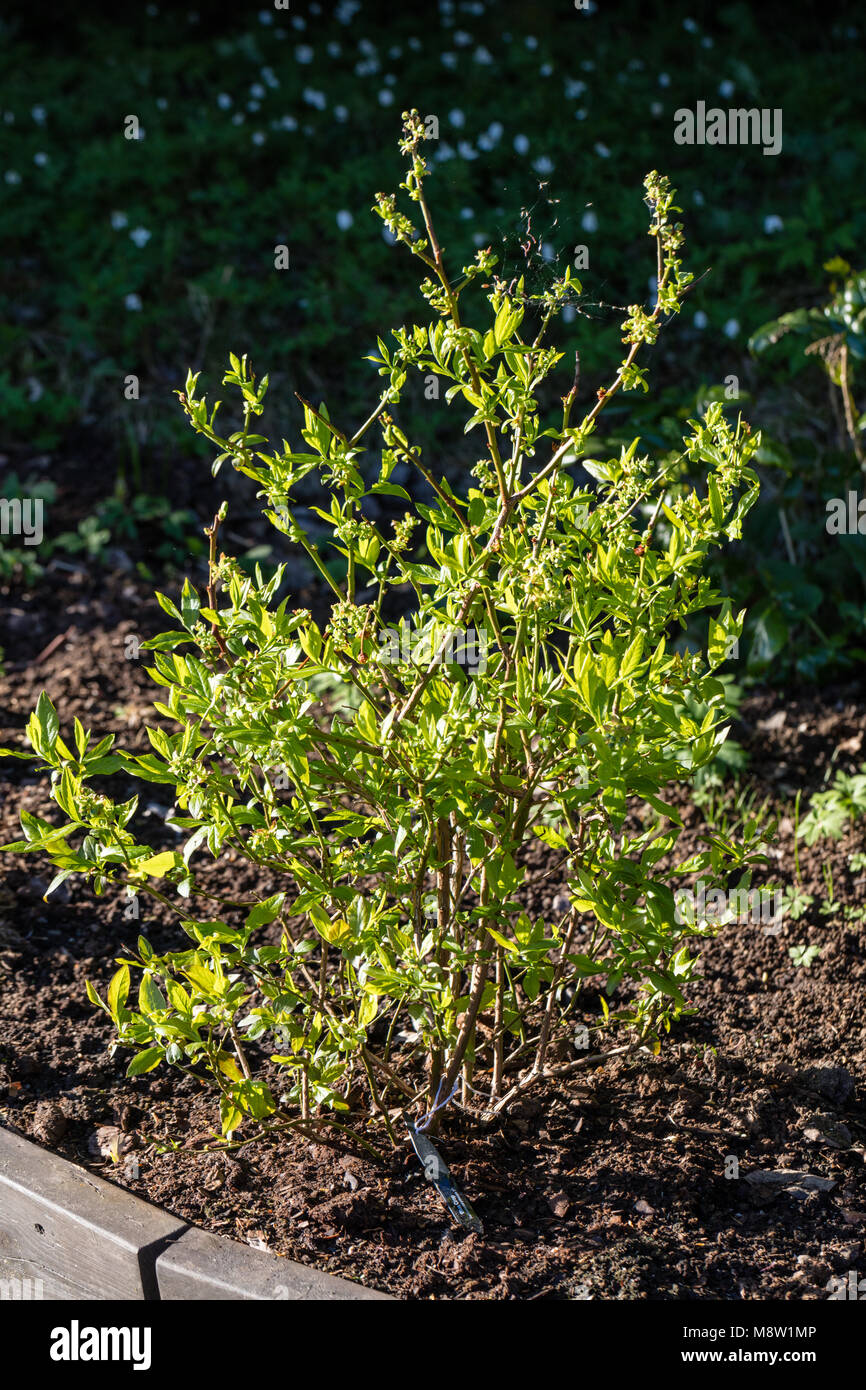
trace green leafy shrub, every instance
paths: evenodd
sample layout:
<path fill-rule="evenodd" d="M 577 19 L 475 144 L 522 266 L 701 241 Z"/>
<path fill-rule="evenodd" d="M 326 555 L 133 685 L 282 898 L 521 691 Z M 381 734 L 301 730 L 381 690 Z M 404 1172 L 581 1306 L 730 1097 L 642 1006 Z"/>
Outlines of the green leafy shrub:
<path fill-rule="evenodd" d="M 668 180 L 654 172 L 644 180 L 658 274 L 653 310 L 632 306 L 623 325 L 624 361 L 576 424 L 577 380 L 554 386 L 562 354 L 545 342 L 550 322 L 581 286 L 567 274 L 536 296 L 496 278 L 488 250 L 451 279 L 426 200 L 423 122 L 410 112 L 401 144 L 409 169 L 401 187 L 420 216 L 417 226 L 384 194 L 375 203 L 389 230 L 422 263 L 430 322 L 398 328 L 377 350 L 383 392 L 366 420 L 350 435 L 333 423 L 325 406 L 306 406 L 302 448 L 274 448 L 255 428 L 269 384 L 235 355 L 223 382 L 240 396 L 242 427 L 223 435 L 192 373 L 180 398 L 194 428 L 216 448 L 215 473 L 226 461 L 256 482 L 271 524 L 305 549 L 334 599 L 325 630 L 281 593 L 282 574 L 249 576 L 217 548 L 224 507 L 210 529 L 210 583 L 202 596 L 186 581 L 179 602 L 157 595 L 176 627 L 149 640 L 163 726 L 148 728 L 149 754 L 113 752 L 111 735 L 94 744 L 77 720 L 72 749 L 45 694 L 27 731 L 65 820 L 57 826 L 22 811 L 25 839 L 5 848 L 49 855 L 60 879 L 82 873 L 100 893 L 113 886 L 151 895 L 176 912 L 188 942 L 161 955 L 142 937 L 96 1003 L 112 1016 L 121 1045 L 135 1049 L 130 1076 L 169 1062 L 218 1087 L 224 1135 L 248 1121 L 269 1125 L 338 1124 L 361 1080 L 370 1089 L 369 1115 L 388 1124 L 388 1104 L 450 1098 L 459 1077 L 493 1114 L 546 1070 L 552 1036 L 578 1017 L 591 984 L 599 1031 L 625 1025 L 632 1045 L 653 1045 L 684 1010 L 696 960 L 691 947 L 713 927 L 678 922 L 669 877 L 699 875 L 708 889 L 759 859 L 756 837 L 735 842 L 722 833 L 671 871 L 660 866 L 674 854 L 682 823 L 662 791 L 711 762 L 726 736 L 725 686 L 713 674 L 742 624 L 702 574 L 710 548 L 737 537 L 757 489 L 749 462 L 760 441 L 713 405 L 682 441 L 687 456 L 704 467 L 704 488 L 667 504 L 665 475 L 633 443 L 612 459 L 586 457 L 599 414 L 617 393 L 646 385 L 638 354 L 677 309 L 689 280 L 678 255 L 683 238 Z M 409 372 L 442 378 L 480 454 L 465 494 L 457 494 L 405 434 L 396 416 Z M 173 788 L 184 848 L 161 851 L 134 833 L 136 798 L 120 803 L 88 786 L 92 778 L 119 771 Z M 539 836 L 567 886 L 567 907 L 547 921 L 525 911 L 522 849 Z M 213 895 L 195 858 L 234 850 L 269 880 L 263 901 Z M 327 548 L 313 542 L 294 512 L 292 489 L 313 469 L 327 492 Z M 707 650 L 671 650 L 672 633 L 710 608 Z M 365 498 L 395 498 L 407 512 L 389 531 L 365 516 Z M 398 462 L 409 464 L 432 490 L 426 505 L 391 480 Z M 336 678 L 359 697 L 333 714 L 319 692 Z M 487 326 L 474 328 L 463 300 L 483 281 Z M 367 487 L 360 463 L 376 455 L 375 481 Z"/>

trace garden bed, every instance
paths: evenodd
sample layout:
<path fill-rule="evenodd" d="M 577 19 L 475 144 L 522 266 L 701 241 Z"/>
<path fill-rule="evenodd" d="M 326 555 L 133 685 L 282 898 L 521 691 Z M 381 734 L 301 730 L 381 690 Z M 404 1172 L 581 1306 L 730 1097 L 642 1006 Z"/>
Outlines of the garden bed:
<path fill-rule="evenodd" d="M 800 849 L 803 888 L 815 896 L 815 907 L 771 937 L 757 927 L 729 926 L 702 951 L 702 979 L 689 993 L 701 1016 L 679 1024 L 657 1058 L 642 1053 L 528 1093 L 492 1132 L 451 1108 L 437 1143 L 485 1225 L 483 1236 L 455 1232 L 408 1144 L 380 1167 L 366 1156 L 286 1137 L 222 1153 L 199 1151 L 213 1143 L 213 1098 L 173 1071 L 125 1079 L 126 1053 L 109 1054 L 112 1028 L 85 1000 L 85 978 L 102 990 L 114 970 L 114 956 L 145 924 L 125 922 L 118 894 L 95 900 L 83 884 L 42 901 L 48 878 L 36 859 L 5 860 L 0 901 L 0 1119 L 188 1224 L 405 1298 L 822 1299 L 831 1276 L 866 1270 L 864 1059 L 866 1055 L 866 956 L 863 923 L 818 910 L 828 861 L 840 905 L 866 905 L 866 877 L 849 869 L 848 855 L 865 847 L 858 826 L 841 840 Z M 123 634 L 155 631 L 160 620 L 134 579 L 114 575 L 98 585 L 82 573 L 68 591 L 35 594 L 43 629 L 17 643 L 2 631 L 8 660 L 29 661 L 3 684 L 0 743 L 13 743 L 43 686 L 64 711 L 98 730 L 124 723 L 126 746 L 138 747 L 150 688 L 142 663 L 123 659 Z M 747 701 L 738 735 L 751 753 L 751 781 L 782 816 L 775 845 L 782 882 L 793 882 L 792 796 L 817 790 L 830 758 L 847 769 L 863 761 L 862 689 L 852 686 L 801 696 L 756 696 Z M 16 838 L 18 803 L 44 815 L 49 805 L 46 786 L 16 764 L 14 791 L 3 800 L 0 835 Z M 527 907 L 548 912 L 560 887 L 539 844 L 531 862 Z M 228 856 L 210 871 L 212 885 L 264 892 L 253 870 Z M 146 932 L 159 949 L 177 941 L 170 918 L 148 908 Z M 782 1170 L 811 1174 L 834 1184 L 823 1191 L 800 1179 L 748 1182 L 746 1174 Z M 699 813 L 681 796 L 687 853 L 703 829 Z M 808 968 L 795 966 L 788 949 L 798 943 L 822 948 Z M 32 661 L 62 631 L 65 640 L 36 666 Z M 740 1178 L 725 1177 L 731 1155 L 738 1160 Z"/>

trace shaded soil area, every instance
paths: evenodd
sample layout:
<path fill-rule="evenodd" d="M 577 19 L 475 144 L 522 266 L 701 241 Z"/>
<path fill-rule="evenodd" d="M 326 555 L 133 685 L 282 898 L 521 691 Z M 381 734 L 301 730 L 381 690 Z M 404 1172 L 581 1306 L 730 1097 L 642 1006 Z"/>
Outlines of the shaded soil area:
<path fill-rule="evenodd" d="M 160 908 L 131 923 L 119 893 L 98 898 L 72 880 L 44 903 L 51 869 L 34 858 L 3 856 L 0 865 L 0 1121 L 201 1226 L 411 1299 L 824 1299 L 832 1276 L 866 1275 L 866 1086 L 865 872 L 848 861 L 866 848 L 866 822 L 860 821 L 841 840 L 800 849 L 801 886 L 814 900 L 802 916 L 771 935 L 760 925 L 727 927 L 702 949 L 701 979 L 689 992 L 698 1013 L 677 1026 L 657 1057 L 643 1052 L 570 1075 L 524 1095 L 497 1127 L 484 1131 L 468 1113 L 449 1107 L 437 1144 L 485 1225 L 483 1236 L 455 1230 L 408 1144 L 379 1164 L 364 1155 L 285 1135 L 228 1152 L 199 1152 L 214 1141 L 215 1102 L 196 1082 L 170 1070 L 125 1080 L 126 1052 L 111 1053 L 112 1026 L 86 1002 L 85 979 L 104 990 L 122 945 L 143 930 L 158 950 L 178 945 L 180 930 Z M 143 749 L 152 688 L 141 660 L 127 659 L 125 638 L 158 632 L 165 619 L 134 575 L 70 573 L 46 589 L 13 600 L 0 617 L 8 668 L 0 689 L 0 744 L 20 746 L 21 731 L 42 687 L 50 692 L 66 729 L 75 715 L 100 733 L 116 728 L 125 747 Z M 850 685 L 807 695 L 753 695 L 734 732 L 750 753 L 749 783 L 780 819 L 770 852 L 782 884 L 795 881 L 793 796 L 820 788 L 829 765 L 851 770 L 863 762 L 862 688 Z M 25 763 L 7 761 L 0 814 L 2 842 L 18 838 L 18 807 L 49 815 L 53 802 Z M 527 907 L 549 913 L 563 885 L 543 844 L 531 849 Z M 273 892 L 274 886 L 229 854 L 209 871 L 215 891 Z M 139 816 L 152 818 L 151 843 L 167 843 L 165 788 L 145 786 Z M 706 829 L 700 811 L 681 796 L 684 857 Z M 794 964 L 791 946 L 820 947 L 809 967 Z M 555 1056 L 563 1065 L 575 1056 L 571 1039 L 562 1038 Z M 832 867 L 833 900 L 828 902 L 827 865 Z M 727 815 L 746 814 L 729 800 Z"/>

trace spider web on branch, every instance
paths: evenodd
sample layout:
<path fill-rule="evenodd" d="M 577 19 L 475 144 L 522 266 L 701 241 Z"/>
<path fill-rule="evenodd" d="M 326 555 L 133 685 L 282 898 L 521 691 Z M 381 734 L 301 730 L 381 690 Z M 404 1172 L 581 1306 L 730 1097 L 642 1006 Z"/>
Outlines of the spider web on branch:
<path fill-rule="evenodd" d="M 496 277 L 510 297 L 517 300 L 516 287 L 522 276 L 524 283 L 524 294 L 518 298 L 526 305 L 535 304 L 564 274 L 567 251 L 554 251 L 553 257 L 545 258 L 544 247 L 553 247 L 553 238 L 557 235 L 569 245 L 575 233 L 573 227 L 566 233 L 558 210 L 561 199 L 550 197 L 547 182 L 539 182 L 538 196 L 530 206 L 521 206 L 518 228 L 509 227 L 504 223 L 497 223 L 499 265 L 496 269 Z M 589 310 L 618 309 L 622 307 L 580 294 L 575 289 L 561 301 L 589 320 L 597 320 L 602 316 Z"/>

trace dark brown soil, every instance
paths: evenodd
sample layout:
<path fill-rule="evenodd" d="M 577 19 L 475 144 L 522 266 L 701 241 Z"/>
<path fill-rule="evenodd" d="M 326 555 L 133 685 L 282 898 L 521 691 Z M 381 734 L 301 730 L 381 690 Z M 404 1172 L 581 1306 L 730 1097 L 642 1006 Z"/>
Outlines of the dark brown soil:
<path fill-rule="evenodd" d="M 285 1136 L 225 1154 L 196 1152 L 213 1140 L 214 1104 L 195 1083 L 171 1071 L 125 1081 L 126 1054 L 110 1055 L 111 1027 L 85 1000 L 84 979 L 104 987 L 123 943 L 143 928 L 158 948 L 178 943 L 177 928 L 157 911 L 131 925 L 116 894 L 97 899 L 81 884 L 41 901 L 51 872 L 35 859 L 3 856 L 0 865 L 0 1120 L 192 1222 L 411 1299 L 825 1299 L 830 1276 L 866 1270 L 866 1088 L 866 957 L 863 922 L 843 910 L 866 906 L 866 874 L 849 869 L 849 854 L 866 849 L 866 821 L 841 840 L 800 851 L 803 888 L 815 897 L 807 914 L 772 937 L 759 927 L 728 927 L 702 951 L 702 979 L 690 992 L 699 1014 L 678 1025 L 657 1058 L 645 1053 L 528 1093 L 492 1133 L 451 1107 L 437 1143 L 484 1223 L 483 1237 L 456 1232 L 407 1144 L 384 1164 Z M 12 601 L 0 620 L 9 673 L 0 687 L 0 744 L 15 743 L 41 689 L 47 688 L 68 726 L 74 713 L 96 730 L 120 729 L 125 746 L 141 746 L 151 691 L 141 661 L 125 660 L 123 638 L 165 625 L 143 586 L 131 577 L 63 573 L 47 589 Z M 864 760 L 862 689 L 850 686 L 809 695 L 750 697 L 738 735 L 751 752 L 750 781 L 781 816 L 775 852 L 782 882 L 794 882 L 792 796 L 819 788 L 829 762 L 850 770 Z M 18 806 L 44 813 L 53 804 L 26 764 L 8 761 L 0 817 L 2 841 L 18 838 Z M 833 1180 L 831 1191 L 749 1184 L 746 1173 L 794 1169 Z M 561 886 L 536 846 L 528 906 L 547 911 Z M 253 872 L 230 857 L 212 869 L 214 884 L 262 889 Z M 794 966 L 789 946 L 821 946 L 810 968 Z M 698 812 L 681 799 L 687 821 L 684 852 L 702 829 Z M 828 862 L 839 909 L 822 914 Z M 157 817 L 161 788 L 145 788 L 143 809 Z M 37 659 L 60 632 L 66 637 L 48 656 Z"/>

